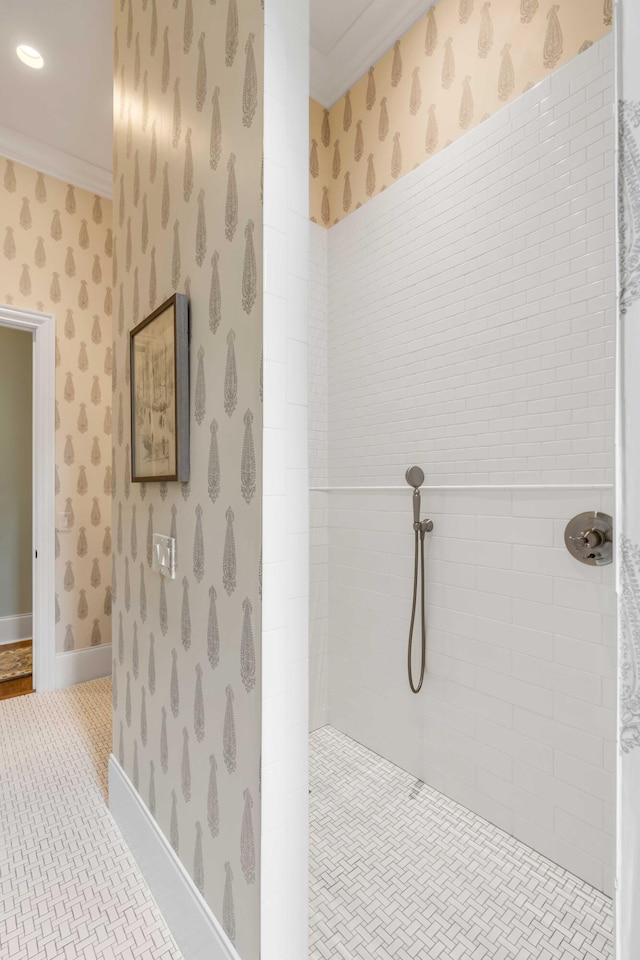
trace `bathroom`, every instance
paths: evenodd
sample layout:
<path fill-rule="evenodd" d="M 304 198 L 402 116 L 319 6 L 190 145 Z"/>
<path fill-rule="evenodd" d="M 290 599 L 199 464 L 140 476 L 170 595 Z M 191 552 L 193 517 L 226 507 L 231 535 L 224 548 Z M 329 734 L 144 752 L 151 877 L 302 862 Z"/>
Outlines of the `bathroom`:
<path fill-rule="evenodd" d="M 610 4 L 486 3 L 442 0 L 401 32 L 356 76 L 341 75 L 333 60 L 349 43 L 348 25 L 312 4 L 310 173 L 311 183 L 309 402 L 311 554 L 310 623 L 311 957 L 471 956 L 548 957 L 553 935 L 559 956 L 612 956 L 616 772 L 616 602 L 611 547 L 589 563 L 589 550 L 569 549 L 591 527 L 599 544 L 614 509 L 614 404 L 616 307 L 613 41 Z M 412 488 L 404 473 L 414 465 L 422 520 L 431 519 L 434 529 L 415 532 Z M 414 606 L 412 653 L 407 664 L 412 601 Z M 423 660 L 421 583 L 425 583 Z M 446 911 L 457 896 L 467 909 Z"/>
<path fill-rule="evenodd" d="M 639 954 L 640 628 L 640 465 L 636 454 L 640 405 L 640 23 L 633 0 L 120 0 L 73 0 L 55 9 L 27 0 L 6 4 L 0 78 L 0 187 L 3 236 L 0 324 L 28 329 L 33 349 L 32 429 L 40 461 L 33 477 L 32 524 L 33 674 L 0 703 L 0 778 L 7 851 L 0 902 L 0 955 L 134 955 L 145 960 L 637 960 Z"/>
<path fill-rule="evenodd" d="M 640 650 L 634 473 L 636 302 L 640 298 L 639 109 L 615 116 L 616 79 L 625 60 L 611 0 L 463 0 L 327 3 L 304 4 L 190 3 L 135 9 L 124 0 L 114 17 L 120 58 L 116 66 L 114 236 L 126 309 L 116 317 L 114 408 L 128 413 L 129 329 L 175 289 L 188 294 L 191 314 L 191 479 L 180 486 L 130 486 L 128 434 L 114 445 L 115 504 L 122 504 L 123 552 L 114 552 L 116 701 L 109 805 L 184 954 L 202 917 L 201 943 L 219 936 L 221 957 L 451 957 L 547 958 L 551 953 L 612 958 L 614 925 L 634 957 L 635 809 L 640 701 L 633 658 Z M 150 575 L 129 544 L 160 532 L 180 544 L 176 582 Z M 174 868 L 172 884 L 158 884 L 151 850 L 162 847 Z M 618 206 L 616 133 L 623 131 L 626 192 Z M 192 912 L 176 905 L 186 871 Z M 139 843 L 143 821 L 154 843 Z"/>

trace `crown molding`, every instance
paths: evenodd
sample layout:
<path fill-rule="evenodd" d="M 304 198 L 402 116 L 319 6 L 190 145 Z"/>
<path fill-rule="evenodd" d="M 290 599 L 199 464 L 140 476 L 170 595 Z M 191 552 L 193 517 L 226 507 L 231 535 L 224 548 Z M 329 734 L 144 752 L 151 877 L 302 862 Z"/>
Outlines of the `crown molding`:
<path fill-rule="evenodd" d="M 0 125 L 0 155 L 106 199 L 112 200 L 113 187 L 111 170 L 103 168 L 4 126 Z"/>
<path fill-rule="evenodd" d="M 359 22 L 366 17 L 360 17 L 326 56 L 311 44 L 310 96 L 325 108 L 330 108 L 363 77 L 371 66 L 376 64 L 381 57 L 434 5 L 435 0 L 415 0 L 408 10 L 399 16 L 390 10 L 383 21 L 367 39 L 367 43 L 360 47 L 358 56 L 351 46 L 350 35 L 358 29 Z M 344 63 L 350 64 L 350 70 L 344 71 Z"/>

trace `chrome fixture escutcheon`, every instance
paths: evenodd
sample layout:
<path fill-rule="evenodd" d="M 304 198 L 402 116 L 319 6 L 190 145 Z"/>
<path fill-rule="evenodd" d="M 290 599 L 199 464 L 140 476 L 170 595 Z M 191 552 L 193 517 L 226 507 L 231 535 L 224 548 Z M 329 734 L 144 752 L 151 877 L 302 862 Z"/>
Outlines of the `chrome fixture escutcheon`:
<path fill-rule="evenodd" d="M 597 511 L 588 511 L 573 517 L 566 525 L 564 537 L 566 547 L 573 557 L 583 563 L 590 565 L 606 565 L 612 562 L 613 556 L 613 521 L 610 515 Z"/>

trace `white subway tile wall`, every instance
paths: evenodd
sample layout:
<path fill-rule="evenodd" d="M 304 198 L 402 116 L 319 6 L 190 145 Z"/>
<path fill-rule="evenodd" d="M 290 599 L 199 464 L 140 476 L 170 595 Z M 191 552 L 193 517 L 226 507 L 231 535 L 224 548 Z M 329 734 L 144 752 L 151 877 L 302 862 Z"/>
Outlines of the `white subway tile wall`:
<path fill-rule="evenodd" d="M 329 369 L 330 477 L 333 484 L 395 484 L 419 452 L 428 482 L 453 484 L 607 482 L 612 480 L 615 272 L 614 268 L 613 107 L 612 37 L 608 35 L 532 90 L 510 104 L 329 231 Z"/>
<path fill-rule="evenodd" d="M 612 510 L 612 491 L 596 490 L 514 491 L 423 491 L 423 515 L 434 519 L 434 533 L 428 538 L 426 579 L 428 632 L 426 680 L 420 696 L 412 695 L 407 685 L 406 650 L 413 568 L 410 492 L 330 493 L 329 564 L 329 722 L 335 727 L 522 840 L 598 888 L 610 892 L 613 851 L 615 633 L 612 567 L 592 568 L 571 558 L 563 543 L 564 520 L 586 509 Z"/>
<path fill-rule="evenodd" d="M 607 893 L 612 889 L 614 794 L 615 643 L 613 569 L 579 565 L 563 547 L 564 525 L 574 514 L 594 508 L 612 512 L 614 280 L 613 239 L 613 81 L 611 37 L 606 37 L 545 81 L 328 231 L 328 416 L 325 426 L 312 420 L 312 464 L 319 465 L 328 446 L 327 484 L 318 465 L 316 487 L 402 486 L 405 467 L 417 462 L 425 469 L 427 485 L 494 485 L 492 489 L 424 489 L 423 510 L 436 524 L 427 546 L 428 673 L 420 696 L 410 694 L 406 677 L 406 647 L 412 583 L 413 549 L 410 492 L 335 490 L 315 492 L 312 564 L 312 684 L 318 690 L 311 725 L 328 722 Z M 312 371 L 323 368 L 322 249 L 312 227 L 313 262 Z M 320 422 L 326 398 L 312 395 L 310 413 Z M 313 391 L 324 390 L 324 375 L 312 378 Z M 328 574 L 328 610 L 320 603 Z"/>

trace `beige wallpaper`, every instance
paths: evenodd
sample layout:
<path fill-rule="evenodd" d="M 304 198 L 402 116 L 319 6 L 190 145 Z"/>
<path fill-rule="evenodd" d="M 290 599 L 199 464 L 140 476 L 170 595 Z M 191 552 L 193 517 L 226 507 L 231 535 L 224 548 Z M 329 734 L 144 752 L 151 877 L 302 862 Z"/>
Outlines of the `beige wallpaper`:
<path fill-rule="evenodd" d="M 126 427 L 114 433 L 114 525 L 123 532 L 114 552 L 114 753 L 242 957 L 257 960 L 259 951 L 260 699 L 261 596 L 260 591 L 261 488 L 262 208 L 261 204 L 263 13 L 260 0 L 141 2 L 115 0 L 114 279 L 114 404 Z M 175 291 L 189 294 L 191 322 L 191 482 L 131 484 L 128 330 Z M 150 569 L 152 533 L 172 534 L 177 539 L 177 578 L 165 580 Z"/>
<path fill-rule="evenodd" d="M 612 29 L 612 0 L 477 0 L 439 0 L 329 111 L 311 100 L 310 149 L 311 219 L 328 227 L 357 208 L 583 50 Z"/>
<path fill-rule="evenodd" d="M 56 320 L 56 514 L 67 514 L 71 529 L 56 534 L 56 648 L 64 651 L 111 642 L 111 444 L 112 422 L 111 397 L 111 320 L 113 301 L 111 284 L 112 230 L 111 203 L 9 160 L 1 160 L 0 215 L 2 254 L 0 261 L 0 295 L 7 304 L 55 314 Z"/>

